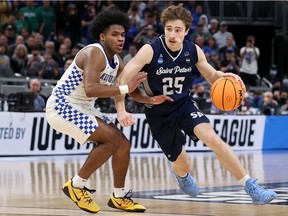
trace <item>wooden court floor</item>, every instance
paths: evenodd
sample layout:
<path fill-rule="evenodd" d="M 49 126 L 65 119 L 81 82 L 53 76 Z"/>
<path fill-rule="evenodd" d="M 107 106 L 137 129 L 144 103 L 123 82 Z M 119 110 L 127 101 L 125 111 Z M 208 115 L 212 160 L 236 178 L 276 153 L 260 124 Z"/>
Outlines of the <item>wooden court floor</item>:
<path fill-rule="evenodd" d="M 191 173 L 197 181 L 200 188 L 200 195 L 196 198 L 191 198 L 185 195 L 180 191 L 167 166 L 167 161 L 162 154 L 153 153 L 141 154 L 132 154 L 127 179 L 127 189 L 131 188 L 134 192 L 133 199 L 147 207 L 146 213 L 129 213 L 109 208 L 107 204 L 108 198 L 113 188 L 111 163 L 109 161 L 92 176 L 90 182 L 90 187 L 97 190 L 91 197 L 100 205 L 101 211 L 94 215 L 109 216 L 128 216 L 143 215 L 148 216 L 181 215 L 212 216 L 216 215 L 251 216 L 257 215 L 281 216 L 288 215 L 288 151 L 275 151 L 265 152 L 257 151 L 243 152 L 237 152 L 241 161 L 252 177 L 257 178 L 259 184 L 269 188 L 273 188 L 279 195 L 277 199 L 267 206 L 253 206 L 250 199 L 232 176 L 222 168 L 212 152 L 190 152 L 193 164 L 193 169 Z M 0 215 L 15 216 L 27 215 L 31 216 L 62 215 L 70 216 L 79 215 L 93 215 L 82 211 L 65 196 L 61 189 L 62 184 L 74 175 L 85 160 L 86 155 L 72 155 L 68 156 L 15 157 L 0 157 Z"/>

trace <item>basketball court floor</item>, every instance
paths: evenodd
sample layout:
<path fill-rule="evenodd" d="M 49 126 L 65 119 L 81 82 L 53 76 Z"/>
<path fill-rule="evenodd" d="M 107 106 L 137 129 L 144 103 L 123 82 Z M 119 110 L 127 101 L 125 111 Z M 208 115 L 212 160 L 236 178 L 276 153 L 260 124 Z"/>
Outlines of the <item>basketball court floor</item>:
<path fill-rule="evenodd" d="M 137 215 L 158 216 L 186 215 L 197 216 L 231 215 L 236 216 L 259 216 L 281 216 L 288 215 L 288 151 L 271 151 L 267 152 L 257 151 L 244 152 L 239 150 L 237 153 L 242 163 L 252 176 L 258 179 L 258 183 L 268 188 L 273 188 L 280 196 L 270 204 L 265 206 L 253 206 L 250 199 L 234 178 L 222 168 L 212 152 L 190 152 L 193 164 L 192 174 L 198 182 L 201 194 L 196 198 L 190 198 L 181 192 L 170 172 L 166 158 L 161 154 L 155 153 L 139 154 L 135 153 L 131 155 L 130 165 L 127 177 L 127 189 L 133 189 L 133 199 L 147 207 L 146 213 L 129 213 L 107 207 L 109 195 L 113 188 L 111 162 L 109 161 L 91 177 L 90 188 L 96 189 L 96 193 L 90 195 L 98 203 L 101 209 L 96 215 L 107 216 L 133 216 Z M 86 155 L 72 155 L 68 156 L 15 157 L 0 157 L 0 215 L 14 216 L 31 215 L 53 215 L 60 216 L 92 215 L 81 210 L 66 197 L 61 189 L 62 184 L 74 175 L 85 160 Z"/>

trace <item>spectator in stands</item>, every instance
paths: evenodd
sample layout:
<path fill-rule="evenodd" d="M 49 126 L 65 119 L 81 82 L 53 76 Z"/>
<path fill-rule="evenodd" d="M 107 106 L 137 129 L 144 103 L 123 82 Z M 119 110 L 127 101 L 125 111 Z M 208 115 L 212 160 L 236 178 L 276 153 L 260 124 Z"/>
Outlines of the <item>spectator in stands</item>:
<path fill-rule="evenodd" d="M 68 69 L 68 67 L 72 64 L 73 60 L 74 59 L 70 59 L 70 58 L 66 60 L 64 65 L 64 69 L 63 67 L 64 71 Z"/>
<path fill-rule="evenodd" d="M 44 57 L 42 56 L 40 52 L 40 48 L 37 46 L 35 46 L 31 48 L 31 54 L 28 54 L 28 61 L 27 65 L 28 67 L 27 74 L 25 74 L 29 77 L 38 77 L 38 73 L 40 64 L 45 61 Z"/>
<path fill-rule="evenodd" d="M 12 25 L 8 25 L 5 30 L 5 34 L 8 40 L 8 46 L 14 44 L 16 39 L 16 35 L 15 30 Z"/>
<path fill-rule="evenodd" d="M 211 103 L 207 94 L 208 93 L 205 88 L 204 84 L 200 83 L 194 86 L 193 87 L 193 93 L 192 98 L 197 104 L 197 105 L 201 111 L 202 110 L 205 113 L 210 113 Z"/>
<path fill-rule="evenodd" d="M 145 13 L 145 17 L 142 20 L 144 21 L 140 23 L 141 28 L 140 26 L 140 31 L 144 28 L 151 26 L 152 26 L 154 30 L 158 35 L 162 34 L 163 30 L 163 28 L 162 24 L 158 23 L 157 24 L 156 16 L 152 13 Z"/>
<path fill-rule="evenodd" d="M 8 11 L 12 14 L 17 18 L 18 14 L 20 13 L 20 9 L 23 5 L 24 3 L 22 1 L 14 0 L 12 1 L 10 1 L 10 11 Z"/>
<path fill-rule="evenodd" d="M 123 57 L 123 61 L 125 65 L 135 56 L 138 50 L 136 45 L 133 43 L 131 44 L 130 45 L 128 51 L 128 53 Z"/>
<path fill-rule="evenodd" d="M 211 50 L 211 52 L 210 56 L 209 61 L 208 61 L 211 66 L 217 70 L 220 70 L 221 66 L 221 62 L 217 51 L 213 50 Z"/>
<path fill-rule="evenodd" d="M 137 44 L 138 48 L 142 47 L 145 44 L 149 43 L 154 39 L 158 37 L 158 35 L 155 31 L 152 25 L 149 25 L 141 29 L 139 33 L 135 37 L 133 42 L 136 44 Z"/>
<path fill-rule="evenodd" d="M 261 113 L 261 114 L 266 115 L 278 115 L 279 113 L 279 106 L 276 100 L 273 99 L 273 93 L 271 91 L 267 91 L 263 93 L 263 97 L 261 101 L 260 99 L 259 105 L 259 109 Z"/>
<path fill-rule="evenodd" d="M 11 13 L 8 17 L 7 22 L 6 22 L 1 25 L 1 22 L 0 24 L 2 31 L 5 31 L 6 30 L 9 25 L 11 29 L 11 26 L 16 34 L 16 28 L 15 23 L 16 19 L 14 15 L 12 14 Z M 0 10 L 1 12 L 1 8 Z"/>
<path fill-rule="evenodd" d="M 55 43 L 52 41 L 45 41 L 45 52 L 49 52 L 52 57 L 56 62 L 57 60 L 57 58 L 55 48 Z"/>
<path fill-rule="evenodd" d="M 6 35 L 2 34 L 2 36 L 0 33 L 0 43 L 1 43 L 8 46 L 8 39 Z"/>
<path fill-rule="evenodd" d="M 70 37 L 65 37 L 63 41 L 63 42 L 67 47 L 68 53 L 70 54 L 72 50 L 72 41 Z"/>
<path fill-rule="evenodd" d="M 58 65 L 52 57 L 50 53 L 45 51 L 44 56 L 45 61 L 41 63 L 40 62 L 39 69 L 39 77 L 40 77 L 44 79 L 57 79 L 59 74 L 59 70 Z"/>
<path fill-rule="evenodd" d="M 10 10 L 10 5 L 8 4 L 10 4 L 8 0 L 3 0 L 5 1 L 1 1 L 0 4 L 1 13 L 0 14 L 0 25 L 7 22 Z"/>
<path fill-rule="evenodd" d="M 67 5 L 69 2 L 65 0 L 59 0 L 55 2 L 57 3 L 56 4 L 55 9 L 57 21 L 56 22 L 56 32 L 63 31 L 63 30 L 65 26 L 65 16 L 64 14 L 66 13 L 66 9 Z"/>
<path fill-rule="evenodd" d="M 27 44 L 27 41 L 30 35 L 29 30 L 27 27 L 22 27 L 20 31 L 20 35 L 23 36 L 25 44 L 26 42 Z"/>
<path fill-rule="evenodd" d="M 31 53 L 33 48 L 37 47 L 36 46 L 35 37 L 32 33 L 31 36 L 30 34 L 25 43 L 25 44 L 28 50 L 28 53 Z M 39 51 L 41 51 L 40 46 L 39 49 L 38 47 Z"/>
<path fill-rule="evenodd" d="M 208 40 L 211 36 L 209 32 L 207 31 L 206 33 L 204 30 L 204 23 L 200 22 L 197 25 L 197 27 L 195 31 L 193 32 L 195 33 L 192 33 L 190 40 L 191 41 L 195 43 L 196 42 L 196 38 L 199 36 L 201 36 L 203 39 L 204 44 L 207 44 Z"/>
<path fill-rule="evenodd" d="M 81 44 L 82 43 L 77 43 L 72 49 L 70 54 L 69 57 L 70 58 L 74 58 L 81 49 L 84 48 L 85 45 Z"/>
<path fill-rule="evenodd" d="M 270 67 L 269 72 L 265 77 L 273 86 L 274 87 L 278 86 L 282 86 L 282 75 L 280 71 L 278 71 L 277 65 L 273 64 Z"/>
<path fill-rule="evenodd" d="M 216 33 L 218 32 L 218 24 L 219 24 L 217 19 L 212 19 L 210 20 L 209 31 L 212 36 Z"/>
<path fill-rule="evenodd" d="M 40 95 L 41 91 L 41 83 L 39 79 L 31 79 L 29 83 L 29 91 L 34 94 L 34 110 L 32 111 L 41 112 L 45 111 L 45 107 L 46 105 L 44 97 Z"/>
<path fill-rule="evenodd" d="M 213 36 L 216 40 L 218 48 L 219 49 L 220 49 L 226 45 L 227 41 L 227 37 L 229 36 L 233 36 L 233 34 L 232 33 L 227 31 L 228 27 L 228 25 L 226 21 L 222 21 L 220 24 L 220 28 L 218 32 L 216 32 Z"/>
<path fill-rule="evenodd" d="M 4 44 L 0 42 L 0 66 L 4 68 L 10 68 L 10 59 L 8 55 L 7 56 L 8 52 L 8 48 L 7 44 Z"/>
<path fill-rule="evenodd" d="M 68 50 L 66 44 L 61 44 L 59 49 L 57 53 L 56 54 L 56 61 L 60 68 L 62 68 L 63 67 L 65 63 L 68 58 Z"/>
<path fill-rule="evenodd" d="M 129 16 L 130 21 L 133 20 L 133 26 L 134 26 L 138 29 L 140 29 L 141 17 L 141 13 L 139 11 L 138 5 L 136 1 L 132 1 L 130 5 L 130 8 L 128 9 L 127 13 Z"/>
<path fill-rule="evenodd" d="M 27 47 L 23 44 L 18 44 L 15 49 L 13 54 L 11 58 L 11 67 L 15 74 L 16 73 L 20 74 L 23 76 L 27 76 L 28 55 L 28 51 Z"/>
<path fill-rule="evenodd" d="M 88 1 L 87 5 L 86 6 L 86 11 L 82 14 L 81 19 L 81 43 L 85 45 L 89 44 L 92 40 L 89 35 L 89 26 L 90 26 L 92 22 L 94 17 L 96 14 L 95 2 L 93 1 Z"/>
<path fill-rule="evenodd" d="M 288 115 L 288 98 L 287 94 L 288 95 L 287 91 L 285 91 L 286 95 L 286 96 L 285 104 L 282 104 L 280 107 L 280 114 L 283 115 Z"/>
<path fill-rule="evenodd" d="M 114 4 L 113 0 L 107 0 L 106 3 L 107 4 L 103 4 L 100 10 L 100 11 L 109 10 L 115 9 L 116 5 Z"/>
<path fill-rule="evenodd" d="M 209 46 L 211 50 L 211 53 L 212 51 L 218 55 L 219 55 L 219 53 L 216 40 L 214 37 L 210 37 L 207 42 L 207 46 Z"/>
<path fill-rule="evenodd" d="M 9 57 L 13 57 L 12 56 L 17 45 L 22 44 L 24 44 L 24 39 L 22 35 L 18 35 L 16 38 L 15 43 L 14 43 L 10 45 L 9 45 L 8 49 L 9 51 L 8 53 Z"/>
<path fill-rule="evenodd" d="M 44 40 L 43 36 L 38 32 L 32 34 L 35 36 L 35 46 L 38 46 L 40 49 L 41 53 L 43 53 L 45 51 Z"/>
<path fill-rule="evenodd" d="M 211 50 L 209 46 L 204 45 L 204 38 L 202 36 L 198 35 L 195 40 L 195 43 L 201 48 L 204 53 L 207 59 L 208 57 L 209 59 L 209 57 L 211 54 Z"/>
<path fill-rule="evenodd" d="M 28 0 L 30 1 L 25 1 L 23 2 L 27 5 L 26 6 L 20 9 L 20 13 L 21 11 L 24 15 L 25 19 L 28 24 L 30 33 L 34 32 L 38 32 L 40 27 L 40 25 L 42 22 L 42 18 L 40 13 L 36 7 L 35 8 L 35 3 L 36 2 Z"/>
<path fill-rule="evenodd" d="M 81 22 L 81 18 L 79 14 L 78 9 L 74 3 L 70 3 L 67 7 L 66 9 L 65 16 L 65 25 L 63 30 L 65 31 L 65 35 L 70 37 L 72 42 L 72 46 L 73 46 L 80 41 L 81 37 L 79 33 L 80 31 Z"/>
<path fill-rule="evenodd" d="M 202 5 L 198 4 L 197 4 L 195 8 L 195 9 L 196 10 L 191 12 L 193 18 L 192 23 L 191 29 L 192 33 L 195 31 L 200 19 L 201 15 L 205 14 L 204 13 L 204 10 Z"/>
<path fill-rule="evenodd" d="M 59 67 L 59 71 L 58 78 L 56 79 L 60 79 L 64 73 L 66 71 L 73 61 L 73 59 L 69 58 L 63 63 L 65 64 L 61 67 Z"/>
<path fill-rule="evenodd" d="M 274 90 L 272 90 L 273 96 L 273 100 L 275 100 L 279 106 L 279 108 L 285 104 L 286 104 L 287 96 L 287 91 L 279 89 L 280 90 L 276 89 Z"/>
<path fill-rule="evenodd" d="M 228 37 L 227 35 L 226 41 L 226 45 L 220 49 L 219 50 L 220 60 L 223 61 L 226 55 L 227 49 L 229 48 L 233 48 L 235 57 L 239 60 L 240 55 L 240 51 L 238 47 L 236 45 L 233 35 L 229 35 Z"/>
<path fill-rule="evenodd" d="M 286 75 L 285 75 L 282 80 L 282 85 L 281 85 L 283 90 L 288 91 L 288 76 Z"/>
<path fill-rule="evenodd" d="M 42 0 L 43 6 L 40 6 L 38 9 L 41 17 L 42 23 L 41 23 L 39 31 L 42 35 L 44 39 L 44 40 L 48 40 L 48 39 L 52 33 L 54 36 L 56 33 L 56 13 L 54 8 L 50 5 L 50 1 L 48 0 Z"/>
<path fill-rule="evenodd" d="M 238 59 L 235 56 L 235 52 L 233 48 L 231 47 L 230 47 L 226 50 L 226 54 L 225 57 L 221 62 L 221 66 L 222 66 L 220 70 L 224 72 L 230 72 L 235 74 L 239 74 L 240 71 L 240 67 Z"/>
<path fill-rule="evenodd" d="M 210 33 L 209 30 L 209 22 L 208 18 L 206 14 L 202 14 L 199 19 L 199 23 L 202 23 L 204 26 L 203 31 L 206 33 Z"/>
<path fill-rule="evenodd" d="M 123 50 L 124 52 L 128 52 L 127 51 L 129 47 L 133 42 L 134 39 L 139 32 L 139 30 L 137 26 L 136 17 L 132 17 L 130 18 L 129 19 L 130 23 L 128 31 L 125 34 L 125 42 Z"/>
<path fill-rule="evenodd" d="M 60 46 L 64 41 L 66 37 L 65 32 L 63 30 L 59 30 L 53 38 L 50 38 L 51 41 L 54 41 L 55 45 L 55 50 L 58 51 L 60 47 Z"/>
<path fill-rule="evenodd" d="M 24 13 L 23 12 L 19 12 L 19 15 L 18 13 L 17 18 L 15 22 L 16 32 L 16 34 L 21 34 L 21 29 L 24 27 L 28 29 L 29 28 L 28 24 L 25 19 Z"/>
<path fill-rule="evenodd" d="M 260 52 L 259 48 L 255 46 L 255 37 L 252 35 L 247 36 L 246 45 L 240 49 L 240 57 L 242 62 L 241 65 L 240 70 L 240 74 L 239 74 L 245 85 L 250 86 L 256 86 L 257 84 L 257 76 L 256 76 L 258 72 L 258 60 L 260 56 Z"/>

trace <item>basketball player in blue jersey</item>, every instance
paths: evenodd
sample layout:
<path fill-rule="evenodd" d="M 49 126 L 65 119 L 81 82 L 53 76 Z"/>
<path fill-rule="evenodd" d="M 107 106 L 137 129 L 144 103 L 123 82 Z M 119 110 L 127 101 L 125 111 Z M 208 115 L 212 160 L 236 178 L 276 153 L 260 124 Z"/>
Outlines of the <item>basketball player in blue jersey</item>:
<path fill-rule="evenodd" d="M 129 163 L 130 151 L 130 143 L 121 131 L 113 124 L 111 119 L 95 109 L 94 105 L 96 98 L 105 98 L 117 95 L 128 93 L 134 90 L 146 77 L 146 73 L 141 73 L 137 75 L 125 86 L 115 86 L 115 79 L 123 69 L 124 65 L 118 54 L 122 51 L 125 40 L 125 31 L 128 27 L 129 19 L 124 12 L 110 10 L 99 13 L 95 18 L 91 27 L 91 36 L 100 43 L 90 44 L 78 52 L 70 66 L 67 69 L 53 90 L 51 95 L 48 100 L 46 108 L 46 118 L 50 125 L 56 130 L 73 138 L 82 145 L 89 141 L 95 143 L 94 147 L 91 151 L 85 162 L 77 174 L 63 185 L 63 192 L 82 210 L 92 213 L 97 213 L 100 207 L 90 198 L 90 193 L 95 191 L 87 188 L 87 181 L 90 176 L 111 157 L 114 180 L 114 190 L 107 204 L 111 207 L 127 211 L 136 212 L 144 212 L 146 207 L 134 202 L 131 198 L 131 191 L 125 191 L 125 180 Z"/>
<path fill-rule="evenodd" d="M 197 67 L 205 79 L 211 84 L 219 78 L 225 76 L 231 76 L 240 82 L 245 92 L 245 87 L 240 77 L 234 74 L 217 71 L 207 62 L 204 53 L 198 46 L 191 42 L 184 40 L 189 30 L 192 20 L 190 12 L 183 8 L 181 4 L 177 6 L 171 6 L 164 10 L 161 15 L 161 20 L 164 25 L 164 34 L 149 44 L 144 45 L 125 67 L 117 82 L 122 85 L 127 84 L 139 71 L 143 71 L 147 72 L 147 78 L 143 83 L 143 88 L 146 94 L 136 91 L 130 94 L 135 100 L 146 104 L 145 109 L 145 113 L 152 135 L 159 145 L 170 162 L 171 168 L 176 180 L 183 192 L 193 197 L 197 196 L 199 192 L 196 182 L 189 173 L 192 167 L 190 158 L 184 148 L 185 138 L 182 131 L 192 139 L 195 140 L 200 139 L 216 154 L 222 166 L 227 170 L 243 185 L 245 190 L 252 198 L 253 204 L 258 205 L 266 204 L 277 197 L 276 193 L 271 190 L 262 188 L 250 177 L 229 145 L 224 142 L 214 131 L 208 119 L 197 107 L 189 94 L 189 90 L 192 84 L 193 68 Z M 123 96 L 118 96 L 115 98 L 117 113 L 117 118 L 122 126 L 127 126 L 135 124 L 135 119 L 131 114 L 126 112 Z M 161 97 L 157 98 L 157 95 L 166 95 L 167 98 Z"/>

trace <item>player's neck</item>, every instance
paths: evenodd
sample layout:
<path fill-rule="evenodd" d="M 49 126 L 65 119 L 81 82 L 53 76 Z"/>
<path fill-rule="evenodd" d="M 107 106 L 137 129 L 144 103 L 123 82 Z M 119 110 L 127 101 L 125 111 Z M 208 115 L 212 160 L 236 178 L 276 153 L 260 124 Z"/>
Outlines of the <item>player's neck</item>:
<path fill-rule="evenodd" d="M 176 57 L 179 53 L 181 49 L 181 47 L 179 50 L 173 51 L 170 49 L 169 48 L 166 43 L 164 38 L 163 43 L 164 45 L 167 50 L 172 57 Z"/>

